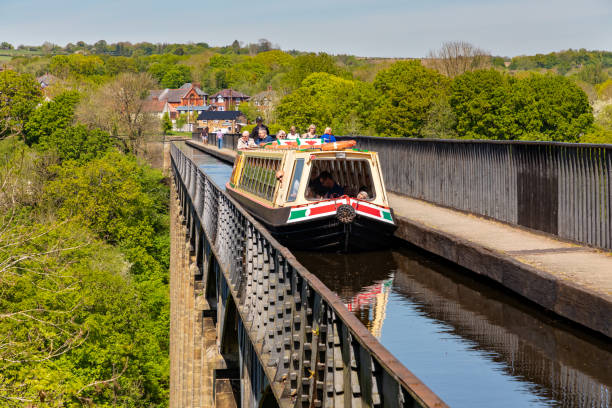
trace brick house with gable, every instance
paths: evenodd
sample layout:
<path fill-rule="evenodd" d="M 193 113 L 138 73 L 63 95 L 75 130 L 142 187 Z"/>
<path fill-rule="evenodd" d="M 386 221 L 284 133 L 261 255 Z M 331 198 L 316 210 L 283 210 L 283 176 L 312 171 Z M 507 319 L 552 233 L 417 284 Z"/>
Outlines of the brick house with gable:
<path fill-rule="evenodd" d="M 171 119 L 176 119 L 180 113 L 193 113 L 196 115 L 209 108 L 207 104 L 208 100 L 208 94 L 200 89 L 199 84 L 186 83 L 177 89 L 172 89 L 168 88 L 159 90 L 151 90 L 148 99 L 154 101 L 162 101 L 167 103 L 168 109 Z"/>
<path fill-rule="evenodd" d="M 231 89 L 224 89 L 210 96 L 210 104 L 211 110 L 220 111 L 228 111 L 232 109 L 237 109 L 241 102 L 247 102 L 250 100 L 250 96 L 235 90 Z"/>

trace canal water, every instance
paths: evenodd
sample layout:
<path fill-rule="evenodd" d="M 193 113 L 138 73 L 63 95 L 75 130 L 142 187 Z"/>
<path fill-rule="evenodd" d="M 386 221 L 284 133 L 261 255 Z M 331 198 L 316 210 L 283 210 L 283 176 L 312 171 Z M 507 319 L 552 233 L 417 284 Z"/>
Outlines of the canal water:
<path fill-rule="evenodd" d="M 294 252 L 299 261 L 341 297 L 344 303 L 395 356 L 448 404 L 455 407 L 612 407 L 612 342 L 557 319 L 523 300 L 457 266 L 407 245 L 399 245 L 391 250 L 348 255 Z M 185 147 L 195 161 L 219 186 L 223 186 L 231 174 L 231 167 L 209 156 Z"/>

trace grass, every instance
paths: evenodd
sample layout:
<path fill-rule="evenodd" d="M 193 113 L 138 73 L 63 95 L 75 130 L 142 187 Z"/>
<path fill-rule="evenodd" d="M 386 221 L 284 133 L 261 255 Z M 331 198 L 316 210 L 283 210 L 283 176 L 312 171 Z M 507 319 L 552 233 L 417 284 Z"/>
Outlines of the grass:
<path fill-rule="evenodd" d="M 167 136 L 187 136 L 185 135 L 191 136 L 191 132 L 175 131 L 171 131 L 167 133 Z"/>

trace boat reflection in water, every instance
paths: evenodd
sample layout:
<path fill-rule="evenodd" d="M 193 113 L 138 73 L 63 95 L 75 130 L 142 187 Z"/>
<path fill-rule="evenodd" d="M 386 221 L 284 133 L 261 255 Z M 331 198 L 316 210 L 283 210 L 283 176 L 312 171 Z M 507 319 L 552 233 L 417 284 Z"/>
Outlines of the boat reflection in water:
<path fill-rule="evenodd" d="M 444 264 L 418 251 L 400 250 L 344 255 L 297 253 L 298 259 L 343 299 L 347 306 L 392 353 L 427 384 L 451 406 L 514 407 L 525 406 L 570 407 L 612 407 L 612 345 L 608 340 L 584 332 L 554 318 L 516 297 L 474 278 L 470 274 L 453 265 Z"/>
<path fill-rule="evenodd" d="M 338 295 L 347 307 L 368 329 L 374 336 L 380 339 L 382 326 L 385 318 L 385 311 L 393 280 L 393 273 L 396 268 L 395 260 L 390 256 L 380 258 L 378 254 L 391 254 L 386 252 L 356 253 L 350 255 L 342 254 L 318 254 L 311 252 L 293 252 L 303 265 L 317 276 L 324 284 Z M 372 254 L 378 261 L 372 263 Z"/>

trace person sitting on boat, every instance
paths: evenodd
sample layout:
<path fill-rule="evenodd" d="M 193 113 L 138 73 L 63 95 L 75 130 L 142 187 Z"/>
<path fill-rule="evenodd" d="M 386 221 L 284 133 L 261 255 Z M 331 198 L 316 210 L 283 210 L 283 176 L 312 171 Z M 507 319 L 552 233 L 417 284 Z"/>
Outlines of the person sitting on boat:
<path fill-rule="evenodd" d="M 255 142 L 259 144 L 272 142 L 276 141 L 276 136 L 267 134 L 266 130 L 264 129 L 260 129 L 259 132 L 259 142 Z"/>
<path fill-rule="evenodd" d="M 283 130 L 279 130 L 279 132 L 277 134 L 277 139 L 287 139 L 287 135 L 285 131 Z"/>
<path fill-rule="evenodd" d="M 344 190 L 341 186 L 336 183 L 331 174 L 327 171 L 322 171 L 316 179 L 311 182 L 310 189 L 314 193 L 316 197 L 329 199 L 330 198 L 336 198 L 344 195 Z"/>
<path fill-rule="evenodd" d="M 362 186 L 359 188 L 359 192 L 356 197 L 356 198 L 361 200 L 365 200 L 369 199 L 369 195 L 367 191 L 367 187 L 366 186 Z"/>
<path fill-rule="evenodd" d="M 298 139 L 300 136 L 295 126 L 291 126 L 290 131 L 291 132 L 287 135 L 287 139 L 294 140 Z"/>
<path fill-rule="evenodd" d="M 332 128 L 330 127 L 326 127 L 323 135 L 321 135 L 321 139 L 322 139 L 324 143 L 335 142 L 336 142 L 336 138 L 335 137 L 332 133 Z"/>
<path fill-rule="evenodd" d="M 241 137 L 238 141 L 237 146 L 237 150 L 241 150 L 246 149 L 253 148 L 257 147 L 253 139 L 249 137 L 250 135 L 249 131 L 244 131 Z"/>
<path fill-rule="evenodd" d="M 302 137 L 303 138 L 316 138 L 316 126 L 313 124 L 312 123 L 309 127 L 308 132 L 303 134 Z"/>

